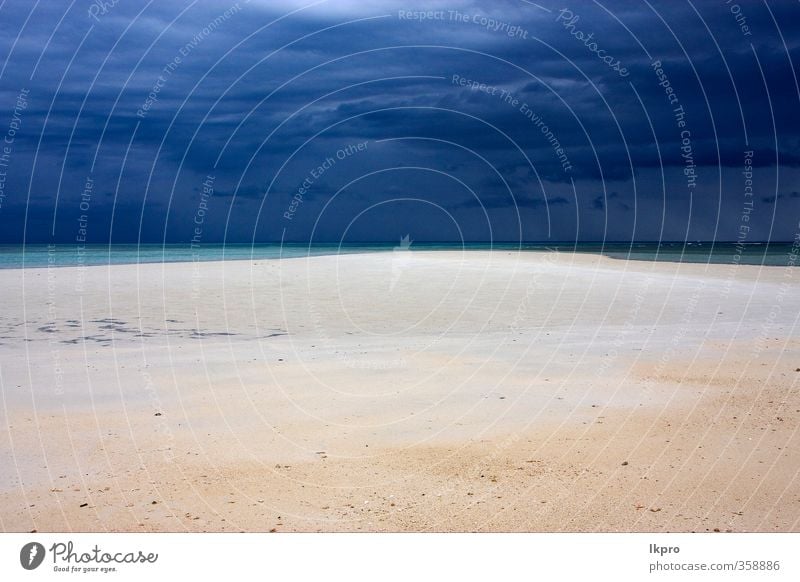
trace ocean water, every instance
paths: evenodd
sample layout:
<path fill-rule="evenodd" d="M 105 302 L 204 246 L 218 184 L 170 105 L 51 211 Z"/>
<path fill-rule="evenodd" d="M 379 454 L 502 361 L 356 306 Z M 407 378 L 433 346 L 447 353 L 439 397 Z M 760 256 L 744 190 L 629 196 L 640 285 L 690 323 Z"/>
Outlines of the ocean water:
<path fill-rule="evenodd" d="M 399 243 L 329 244 L 325 243 L 253 244 L 210 244 L 194 247 L 186 244 L 38 245 L 0 245 L 0 268 L 33 268 L 122 264 L 291 258 L 323 255 L 374 252 L 390 252 L 396 248 L 406 248 Z M 425 243 L 413 242 L 407 247 L 410 251 L 422 252 L 434 250 L 497 250 L 527 252 L 545 252 L 552 251 L 602 254 L 612 258 L 631 260 L 776 266 L 797 266 L 800 245 L 789 243 L 753 243 L 742 245 L 734 243 L 540 243 Z"/>

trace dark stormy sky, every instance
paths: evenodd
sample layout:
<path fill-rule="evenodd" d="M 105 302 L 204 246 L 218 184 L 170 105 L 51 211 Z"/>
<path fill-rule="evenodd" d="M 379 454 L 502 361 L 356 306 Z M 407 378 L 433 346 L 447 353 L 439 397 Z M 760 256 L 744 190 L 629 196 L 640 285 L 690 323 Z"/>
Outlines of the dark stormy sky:
<path fill-rule="evenodd" d="M 792 240 L 798 232 L 800 216 L 800 3 L 792 1 L 549 2 L 507 1 L 390 2 L 324 1 L 63 1 L 0 0 L 0 242 L 133 242 L 367 241 L 396 241 L 407 233 L 416 241 Z"/>

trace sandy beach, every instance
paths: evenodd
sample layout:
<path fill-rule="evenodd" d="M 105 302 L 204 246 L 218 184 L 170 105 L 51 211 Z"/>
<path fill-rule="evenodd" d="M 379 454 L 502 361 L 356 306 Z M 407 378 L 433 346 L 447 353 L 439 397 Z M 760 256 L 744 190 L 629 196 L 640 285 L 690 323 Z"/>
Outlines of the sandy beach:
<path fill-rule="evenodd" d="M 800 331 L 800 272 L 786 268 L 623 261 L 588 254 L 487 252 L 394 252 L 296 259 L 0 270 L 4 306 L 0 318 L 0 467 L 0 528 L 5 531 L 776 531 L 800 531 Z"/>

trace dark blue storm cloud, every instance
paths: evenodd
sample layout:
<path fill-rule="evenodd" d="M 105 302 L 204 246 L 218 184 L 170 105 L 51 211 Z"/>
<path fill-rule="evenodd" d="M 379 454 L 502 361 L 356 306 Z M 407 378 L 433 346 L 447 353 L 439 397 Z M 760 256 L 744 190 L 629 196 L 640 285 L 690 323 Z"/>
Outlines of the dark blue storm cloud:
<path fill-rule="evenodd" d="M 799 231 L 800 102 L 797 64 L 800 57 L 800 5 L 794 2 L 691 1 L 661 2 L 383 2 L 327 1 L 151 2 L 81 0 L 71 3 L 10 0 L 0 8 L 0 242 L 111 242 L 394 241 L 409 233 L 414 240 L 531 241 L 615 240 L 792 240 Z"/>

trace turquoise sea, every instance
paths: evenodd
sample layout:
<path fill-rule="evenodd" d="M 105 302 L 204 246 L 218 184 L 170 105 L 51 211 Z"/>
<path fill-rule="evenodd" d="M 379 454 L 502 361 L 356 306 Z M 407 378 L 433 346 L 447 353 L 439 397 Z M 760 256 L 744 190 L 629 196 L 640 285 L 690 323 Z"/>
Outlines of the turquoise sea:
<path fill-rule="evenodd" d="M 322 243 L 256 244 L 210 244 L 194 247 L 187 244 L 146 244 L 46 245 L 40 244 L 18 245 L 0 245 L 0 268 L 31 268 L 173 262 L 270 259 L 372 252 L 388 252 L 400 247 L 399 243 L 357 243 L 335 244 Z M 734 243 L 684 243 L 676 242 L 654 243 L 450 243 L 427 243 L 413 242 L 408 249 L 417 252 L 436 250 L 497 250 L 527 252 L 543 252 L 555 250 L 562 252 L 597 253 L 613 258 L 633 260 L 777 266 L 797 266 L 800 243 L 752 243 L 743 245 Z"/>

